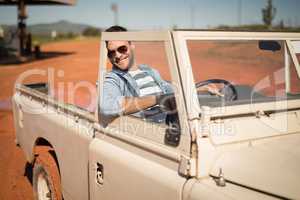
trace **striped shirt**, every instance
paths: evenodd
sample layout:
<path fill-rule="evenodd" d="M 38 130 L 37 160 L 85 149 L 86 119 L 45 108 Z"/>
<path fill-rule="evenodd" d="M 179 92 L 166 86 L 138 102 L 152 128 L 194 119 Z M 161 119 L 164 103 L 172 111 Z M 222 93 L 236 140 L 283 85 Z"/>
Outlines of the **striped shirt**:
<path fill-rule="evenodd" d="M 128 72 L 136 82 L 138 86 L 140 93 L 140 97 L 150 95 L 154 95 L 162 92 L 161 88 L 159 86 L 152 77 L 145 72 L 139 69 L 138 70 L 130 71 Z"/>

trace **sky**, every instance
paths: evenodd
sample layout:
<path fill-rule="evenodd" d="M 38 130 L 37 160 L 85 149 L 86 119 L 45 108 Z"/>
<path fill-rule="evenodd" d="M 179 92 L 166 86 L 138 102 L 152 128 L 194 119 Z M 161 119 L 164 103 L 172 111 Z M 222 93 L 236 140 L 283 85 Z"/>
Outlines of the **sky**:
<path fill-rule="evenodd" d="M 29 6 L 27 10 L 29 17 L 27 20 L 27 24 L 47 23 L 54 22 L 61 20 L 67 20 L 76 23 L 82 23 L 92 25 L 99 28 L 104 28 L 115 24 L 114 14 L 111 8 L 112 3 L 118 4 L 118 24 L 126 27 L 129 29 L 167 29 L 176 25 L 179 28 L 208 28 L 223 25 L 256 24 L 261 24 L 262 20 L 261 9 L 266 6 L 267 0 L 174 0 L 89 0 L 77 0 L 76 6 Z M 294 26 L 300 26 L 300 0 L 273 0 L 273 4 L 278 9 L 273 24 L 278 24 L 282 19 L 285 25 Z M 13 6 L 0 6 L 0 24 L 16 24 L 17 20 L 17 9 Z"/>

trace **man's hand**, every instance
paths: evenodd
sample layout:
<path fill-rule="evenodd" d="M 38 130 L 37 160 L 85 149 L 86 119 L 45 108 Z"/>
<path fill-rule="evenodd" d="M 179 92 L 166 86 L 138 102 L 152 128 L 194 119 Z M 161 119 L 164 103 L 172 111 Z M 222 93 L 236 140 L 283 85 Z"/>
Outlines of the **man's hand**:
<path fill-rule="evenodd" d="M 201 87 L 197 88 L 197 92 L 209 92 L 211 94 L 216 95 L 220 97 L 224 97 L 224 94 L 220 93 L 220 91 L 219 87 L 215 84 L 207 84 L 209 85 L 205 85 Z"/>
<path fill-rule="evenodd" d="M 160 94 L 162 95 L 157 95 L 156 98 L 156 102 L 160 107 L 163 111 L 170 113 L 176 112 L 177 108 L 176 110 L 176 103 L 174 94 Z"/>

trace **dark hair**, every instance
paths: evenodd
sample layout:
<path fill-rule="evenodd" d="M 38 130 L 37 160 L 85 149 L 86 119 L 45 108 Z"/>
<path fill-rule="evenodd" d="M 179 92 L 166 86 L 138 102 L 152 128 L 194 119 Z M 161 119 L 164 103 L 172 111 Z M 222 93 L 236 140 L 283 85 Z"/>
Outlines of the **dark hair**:
<path fill-rule="evenodd" d="M 127 32 L 127 29 L 124 27 L 116 25 L 112 26 L 106 29 L 105 32 Z M 107 48 L 108 45 L 108 41 L 105 41 L 106 45 Z M 130 45 L 130 43 L 132 42 L 128 41 Z"/>
<path fill-rule="evenodd" d="M 105 30 L 105 32 L 127 32 L 127 29 L 121 26 L 115 25 L 113 26 L 112 26 Z"/>

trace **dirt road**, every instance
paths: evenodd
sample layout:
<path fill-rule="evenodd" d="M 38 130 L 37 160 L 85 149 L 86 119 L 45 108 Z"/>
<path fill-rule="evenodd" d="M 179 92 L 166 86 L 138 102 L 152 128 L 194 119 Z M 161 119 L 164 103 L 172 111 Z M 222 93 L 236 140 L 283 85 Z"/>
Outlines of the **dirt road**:
<path fill-rule="evenodd" d="M 42 51 L 51 52 L 56 52 L 58 56 L 51 58 L 18 65 L 12 65 L 0 66 L 0 182 L 0 200 L 29 200 L 33 199 L 31 183 L 31 166 L 26 163 L 24 155 L 20 148 L 16 147 L 14 140 L 15 136 L 10 99 L 13 93 L 14 84 L 21 73 L 30 70 L 42 70 L 47 72 L 49 67 L 51 69 L 56 73 L 59 71 L 63 71 L 64 75 L 60 77 L 56 77 L 56 81 L 59 79 L 67 83 L 74 83 L 81 81 L 89 81 L 95 83 L 97 76 L 99 48 L 99 42 L 96 40 L 79 40 L 77 41 L 53 43 L 42 47 Z M 47 81 L 47 76 L 45 75 L 32 75 L 25 79 L 25 82 Z M 62 56 L 59 56 L 59 52 L 61 52 Z"/>

